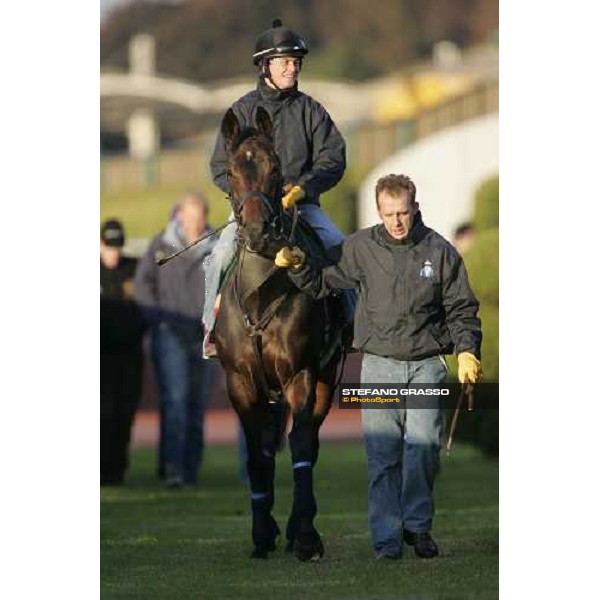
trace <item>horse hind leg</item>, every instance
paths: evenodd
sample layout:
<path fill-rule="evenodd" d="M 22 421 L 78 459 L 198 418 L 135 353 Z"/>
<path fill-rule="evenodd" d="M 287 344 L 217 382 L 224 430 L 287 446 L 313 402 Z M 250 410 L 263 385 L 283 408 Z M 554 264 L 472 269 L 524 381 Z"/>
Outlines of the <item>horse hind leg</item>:
<path fill-rule="evenodd" d="M 319 438 L 319 431 L 330 409 L 332 401 L 332 390 L 333 384 L 328 378 L 324 380 L 320 375 L 316 390 L 316 398 L 314 411 L 313 424 L 313 469 L 318 459 L 320 445 Z"/>
<path fill-rule="evenodd" d="M 313 442 L 312 445 L 312 469 L 316 466 L 318 459 L 320 446 L 319 435 L 319 430 L 327 415 L 330 409 L 332 401 L 332 390 L 336 372 L 337 358 L 334 358 L 324 372 L 320 373 L 316 388 L 316 398 L 313 412 L 312 427 Z M 294 543 L 298 529 L 298 518 L 293 509 L 287 524 L 286 533 L 287 544 L 286 545 L 286 552 L 292 552 L 294 549 Z"/>

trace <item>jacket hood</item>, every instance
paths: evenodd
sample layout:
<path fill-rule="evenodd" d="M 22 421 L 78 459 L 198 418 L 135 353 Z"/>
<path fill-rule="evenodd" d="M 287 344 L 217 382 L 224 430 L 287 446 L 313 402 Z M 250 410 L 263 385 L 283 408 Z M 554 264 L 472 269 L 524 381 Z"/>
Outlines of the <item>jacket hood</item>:
<path fill-rule="evenodd" d="M 263 78 L 259 78 L 257 85 L 257 90 L 262 100 L 267 102 L 276 103 L 284 101 L 295 97 L 299 94 L 297 81 L 294 87 L 287 90 L 279 90 L 269 87 Z"/>
<path fill-rule="evenodd" d="M 163 234 L 163 238 L 164 242 L 175 250 L 181 250 L 185 244 L 184 238 L 181 226 L 177 217 L 177 211 L 174 210 L 167 225 Z"/>
<path fill-rule="evenodd" d="M 177 212 L 175 210 L 162 235 L 163 242 L 175 251 L 183 249 L 187 244 L 181 225 L 177 216 Z M 216 242 L 215 236 L 210 236 L 186 252 L 196 256 L 197 259 L 202 260 L 211 252 Z M 202 235 L 210 233 L 213 229 L 208 223 Z"/>
<path fill-rule="evenodd" d="M 388 247 L 393 246 L 401 246 L 412 247 L 417 244 L 426 236 L 429 231 L 429 227 L 426 227 L 422 219 L 421 211 L 419 210 L 415 215 L 412 227 L 407 236 L 404 240 L 396 240 L 389 234 L 382 223 L 375 227 L 374 233 L 376 241 L 380 244 Z"/>

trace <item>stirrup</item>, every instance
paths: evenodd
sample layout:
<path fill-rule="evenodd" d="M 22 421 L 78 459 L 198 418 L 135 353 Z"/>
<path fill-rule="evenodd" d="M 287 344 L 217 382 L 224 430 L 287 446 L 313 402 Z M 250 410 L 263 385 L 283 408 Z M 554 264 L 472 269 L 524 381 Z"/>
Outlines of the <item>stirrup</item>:
<path fill-rule="evenodd" d="M 202 355 L 203 359 L 208 360 L 218 358 L 218 354 L 214 340 L 214 331 L 208 331 L 205 335 L 203 340 L 202 347 Z"/>

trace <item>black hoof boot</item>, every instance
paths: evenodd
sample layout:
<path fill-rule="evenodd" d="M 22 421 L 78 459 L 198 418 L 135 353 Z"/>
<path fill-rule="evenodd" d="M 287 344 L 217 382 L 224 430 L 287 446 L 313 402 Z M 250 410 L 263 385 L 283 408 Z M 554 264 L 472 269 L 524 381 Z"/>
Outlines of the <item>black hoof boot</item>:
<path fill-rule="evenodd" d="M 267 552 L 272 552 L 276 550 L 277 539 L 280 534 L 280 530 L 274 518 L 270 516 L 269 525 L 268 524 L 269 534 L 268 536 L 260 536 L 255 539 L 255 546 L 250 558 L 268 558 Z"/>
<path fill-rule="evenodd" d="M 286 540 L 285 553 L 292 553 L 294 550 L 294 541 L 297 536 L 299 526 L 297 518 L 292 515 L 288 520 L 286 531 Z"/>
<path fill-rule="evenodd" d="M 250 557 L 250 558 L 257 559 L 267 559 L 268 557 L 268 549 L 266 548 L 261 548 L 255 547 Z"/>
<path fill-rule="evenodd" d="M 266 548 L 270 551 L 275 551 L 276 547 L 277 540 L 280 535 L 280 528 L 275 520 L 271 515 L 270 519 L 271 527 L 271 532 L 272 538 Z"/>
<path fill-rule="evenodd" d="M 318 532 L 315 531 L 310 534 L 299 534 L 295 540 L 293 546 L 294 555 L 301 561 L 305 562 L 306 561 L 317 562 L 324 556 L 324 546 Z"/>

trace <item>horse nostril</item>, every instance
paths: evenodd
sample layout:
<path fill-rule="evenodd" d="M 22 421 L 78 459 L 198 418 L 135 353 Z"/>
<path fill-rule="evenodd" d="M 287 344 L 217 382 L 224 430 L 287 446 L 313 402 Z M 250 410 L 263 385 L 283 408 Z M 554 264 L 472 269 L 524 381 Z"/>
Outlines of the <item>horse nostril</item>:
<path fill-rule="evenodd" d="M 265 223 L 249 223 L 246 227 L 247 236 L 250 242 L 251 240 L 253 247 L 264 238 L 265 230 Z"/>

